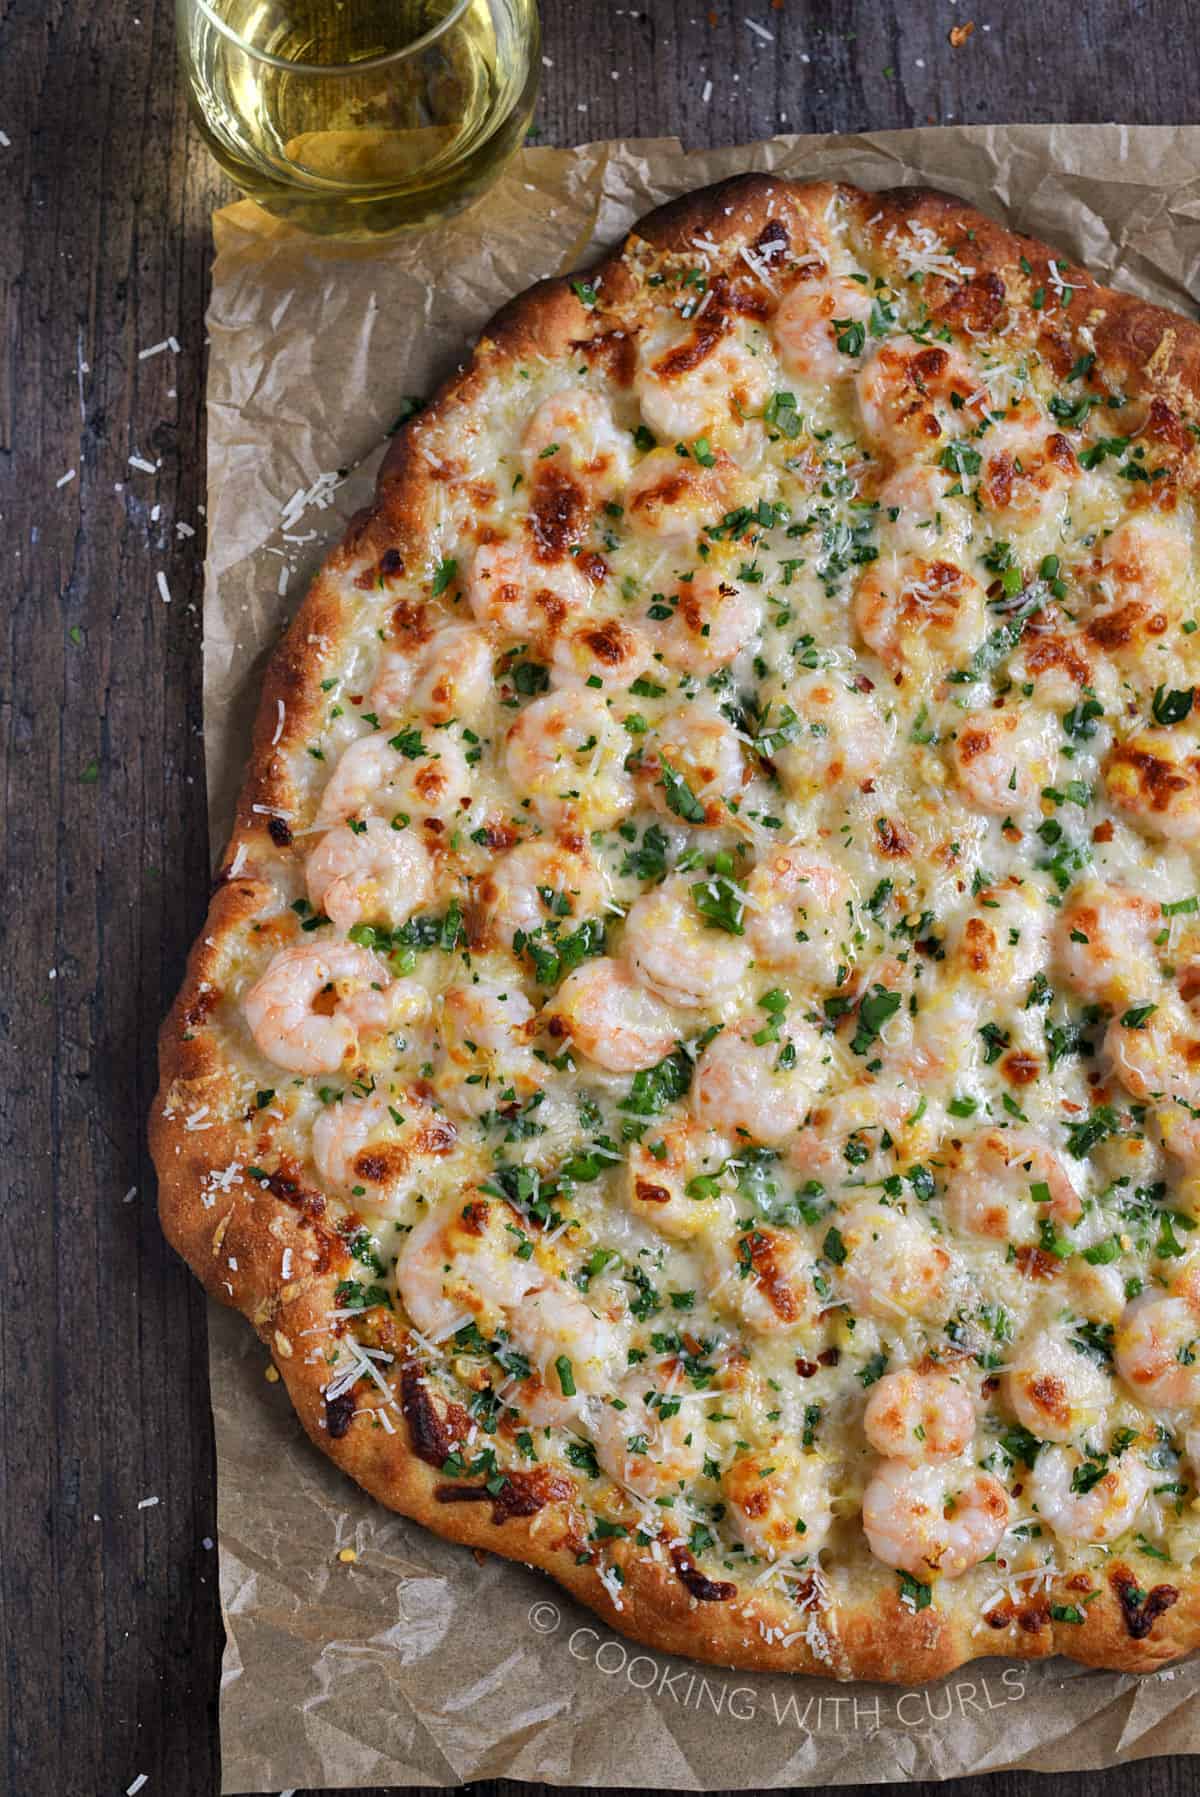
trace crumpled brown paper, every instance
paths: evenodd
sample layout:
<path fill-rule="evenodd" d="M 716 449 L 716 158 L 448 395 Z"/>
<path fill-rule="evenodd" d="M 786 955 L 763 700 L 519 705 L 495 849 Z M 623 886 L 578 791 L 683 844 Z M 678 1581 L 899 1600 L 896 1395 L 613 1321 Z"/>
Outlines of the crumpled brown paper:
<path fill-rule="evenodd" d="M 221 1705 L 224 1791 L 277 1791 L 286 1786 L 443 1785 L 500 1776 L 578 1785 L 721 1789 L 939 1778 L 1000 1768 L 1089 1769 L 1159 1753 L 1200 1751 L 1200 1658 L 1140 1681 L 1070 1665 L 982 1661 L 917 1691 L 725 1672 L 645 1651 L 614 1636 L 538 1574 L 449 1545 L 370 1501 L 306 1441 L 245 1322 L 213 1307 L 209 1358 L 218 1456 L 221 1587 L 227 1633 Z M 305 239 L 244 202 L 218 214 L 210 312 L 208 550 L 205 613 L 205 714 L 212 846 L 220 853 L 229 830 L 264 659 L 326 548 L 369 495 L 387 433 L 407 398 L 428 393 L 500 302 L 538 278 L 582 264 L 644 212 L 672 195 L 746 169 L 849 180 L 869 188 L 923 181 L 955 192 L 1143 295 L 1190 312 L 1200 284 L 1200 127 L 1049 126 L 929 129 L 848 137 L 790 138 L 687 155 L 673 139 L 524 151 L 479 209 L 420 236 L 364 251 Z"/>

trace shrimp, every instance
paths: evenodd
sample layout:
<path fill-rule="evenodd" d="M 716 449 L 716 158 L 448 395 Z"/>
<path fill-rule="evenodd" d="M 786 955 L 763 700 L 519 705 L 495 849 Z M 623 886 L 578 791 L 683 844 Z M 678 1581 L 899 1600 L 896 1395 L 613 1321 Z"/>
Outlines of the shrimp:
<path fill-rule="evenodd" d="M 433 888 L 433 865 L 422 841 L 408 830 L 396 829 L 379 817 L 370 817 L 354 825 L 340 824 L 326 832 L 306 860 L 305 875 L 309 899 L 317 912 L 324 912 L 339 930 L 346 931 L 362 919 L 381 922 L 394 929 L 405 922 L 429 899 Z"/>
<path fill-rule="evenodd" d="M 1029 711 L 1017 712 L 995 707 L 966 716 L 950 748 L 950 761 L 960 789 L 976 807 L 995 816 L 1026 815 L 1038 807 L 1043 788 L 1053 784 L 1057 764 L 1056 719 Z"/>
<path fill-rule="evenodd" d="M 1014 685 L 1032 687 L 1038 703 L 1061 712 L 1076 705 L 1085 688 L 1091 694 L 1098 688 L 1103 699 L 1113 699 L 1112 684 L 1103 665 L 1098 671 L 1091 657 L 1089 642 L 1081 632 L 1060 630 L 1061 619 L 1054 608 L 1046 609 L 1027 618 L 1021 639 L 1014 650 L 1007 666 Z"/>
<path fill-rule="evenodd" d="M 1183 1004 L 1174 994 L 1164 991 L 1149 1013 L 1138 1023 L 1125 1023 L 1123 1016 L 1112 1019 L 1104 1036 L 1104 1050 L 1118 1079 L 1132 1098 L 1200 1108 L 1200 1022 L 1192 1008 Z"/>
<path fill-rule="evenodd" d="M 1114 1360 L 1118 1375 L 1141 1402 L 1157 1409 L 1194 1408 L 1200 1405 L 1200 1282 L 1194 1269 L 1176 1279 L 1167 1293 L 1145 1292 L 1125 1307 L 1114 1334 Z"/>
<path fill-rule="evenodd" d="M 663 448 L 650 451 L 638 464 L 625 491 L 626 517 L 637 532 L 654 540 L 661 548 L 680 553 L 694 552 L 705 523 L 717 521 L 737 505 L 744 481 L 734 461 L 723 451 L 718 451 L 711 467 L 678 457 L 672 449 Z"/>
<path fill-rule="evenodd" d="M 363 1035 L 380 1033 L 423 1015 L 429 1003 L 424 989 L 415 981 L 393 980 L 375 953 L 345 941 L 323 945 L 307 942 L 279 949 L 241 1004 L 256 1046 L 273 1064 L 302 1075 L 336 1072 L 355 1062 Z"/>
<path fill-rule="evenodd" d="M 340 757 L 332 775 L 322 794 L 315 821 L 318 826 L 331 824 L 372 808 L 382 808 L 386 791 L 400 764 L 400 754 L 393 749 L 387 732 L 379 731 L 350 743 Z"/>
<path fill-rule="evenodd" d="M 917 1017 L 908 1019 L 901 1010 L 895 1024 L 885 1024 L 882 1052 L 887 1066 L 911 1086 L 925 1087 L 938 1076 L 948 1075 L 971 1066 L 979 1054 L 981 1039 L 979 1031 L 988 1009 L 985 992 L 962 981 L 938 983 L 921 1000 Z"/>
<path fill-rule="evenodd" d="M 582 1398 L 612 1390 L 616 1366 L 625 1359 L 621 1330 L 607 1317 L 599 1314 L 560 1281 L 543 1276 L 511 1311 L 506 1324 L 513 1341 L 535 1366 L 550 1397 L 572 1383 L 576 1389 L 568 1396 Z M 571 1363 L 565 1381 L 561 1362 L 564 1357 Z M 578 1405 L 571 1404 L 563 1409 L 578 1410 Z"/>
<path fill-rule="evenodd" d="M 748 588 L 710 565 L 703 565 L 681 579 L 668 601 L 671 611 L 669 619 L 652 621 L 653 640 L 661 658 L 669 667 L 704 677 L 727 665 L 758 638 L 762 617 L 762 603 Z M 663 607 L 662 595 L 655 595 L 655 613 Z"/>
<path fill-rule="evenodd" d="M 1178 524 L 1158 513 L 1143 510 L 1127 519 L 1102 540 L 1093 564 L 1094 578 L 1103 597 L 1112 604 L 1133 604 L 1148 614 L 1173 614 L 1187 595 L 1191 569 L 1191 554 L 1187 537 Z"/>
<path fill-rule="evenodd" d="M 741 1452 L 721 1476 L 721 1487 L 730 1520 L 747 1551 L 769 1561 L 788 1554 L 816 1555 L 821 1551 L 833 1520 L 828 1468 L 819 1455 L 795 1453 L 779 1442 L 769 1448 Z"/>
<path fill-rule="evenodd" d="M 657 997 L 643 987 L 624 963 L 606 956 L 589 961 L 569 975 L 544 1013 L 553 1034 L 566 1034 L 582 1054 L 606 1071 L 629 1074 L 653 1066 L 669 1054 L 677 1037 L 672 1015 Z"/>
<path fill-rule="evenodd" d="M 698 1063 L 691 1090 L 691 1111 L 701 1125 L 732 1133 L 741 1139 L 769 1146 L 781 1145 L 798 1129 L 812 1103 L 823 1076 L 827 1052 L 816 1029 L 799 1019 L 784 1019 L 775 1040 L 773 1031 L 762 1029 L 761 1019 L 750 1017 L 724 1030 L 707 1046 Z"/>
<path fill-rule="evenodd" d="M 634 378 L 634 389 L 646 424 L 659 439 L 686 442 L 740 428 L 743 417 L 762 408 L 770 392 L 766 367 L 729 320 L 717 314 L 697 320 L 690 330 L 665 345 L 657 338 L 649 357 L 644 358 Z"/>
<path fill-rule="evenodd" d="M 544 1070 L 528 1045 L 535 1028 L 533 1008 L 518 987 L 481 982 L 475 985 L 452 987 L 443 994 L 440 1019 L 441 1063 L 434 1078 L 434 1088 L 441 1100 L 464 1116 L 476 1116 L 524 1101 L 543 1086 Z"/>
<path fill-rule="evenodd" d="M 419 1096 L 412 1092 L 393 1093 L 378 1089 L 367 1098 L 346 1097 L 323 1108 L 312 1125 L 312 1155 L 323 1182 L 350 1191 L 361 1208 L 391 1217 L 401 1217 L 405 1203 L 419 1191 L 439 1159 L 453 1153 L 458 1133 L 452 1121 L 433 1112 Z"/>
<path fill-rule="evenodd" d="M 1160 979 L 1152 938 L 1162 926 L 1161 905 L 1129 890 L 1092 880 L 1076 888 L 1059 913 L 1053 936 L 1053 955 L 1062 978 L 1083 999 L 1115 1006 L 1156 989 Z"/>
<path fill-rule="evenodd" d="M 853 606 L 856 625 L 864 641 L 896 676 L 940 668 L 966 655 L 983 637 L 986 623 L 984 592 L 975 578 L 952 561 L 909 556 L 902 558 L 892 555 L 872 563 L 854 591 Z"/>
<path fill-rule="evenodd" d="M 952 1264 L 951 1255 L 937 1243 L 926 1223 L 899 1210 L 863 1198 L 838 1218 L 838 1228 L 845 1254 L 840 1271 L 842 1289 L 853 1307 L 885 1322 L 894 1323 L 898 1316 L 933 1316 L 945 1300 L 946 1276 Z"/>
<path fill-rule="evenodd" d="M 895 555 L 936 559 L 939 555 L 955 563 L 971 539 L 973 528 L 968 508 L 961 495 L 949 496 L 952 477 L 935 465 L 916 463 L 898 467 L 879 489 L 877 514 L 881 544 Z"/>
<path fill-rule="evenodd" d="M 1185 1174 L 1193 1175 L 1200 1171 L 1200 1120 L 1185 1100 L 1175 1100 L 1170 1106 L 1156 1111 L 1155 1118 L 1163 1148 Z"/>
<path fill-rule="evenodd" d="M 911 1467 L 900 1459 L 884 1460 L 863 1492 L 862 1523 L 871 1553 L 884 1564 L 902 1570 L 925 1582 L 934 1574 L 953 1579 L 988 1557 L 1000 1543 L 1009 1524 L 1010 1500 L 1003 1486 L 992 1475 L 942 1462 Z"/>
<path fill-rule="evenodd" d="M 1191 845 L 1200 840 L 1200 756 L 1195 739 L 1175 729 L 1146 728 L 1113 747 L 1103 767 L 1107 796 L 1116 809 L 1145 834 Z"/>
<path fill-rule="evenodd" d="M 1014 1128 L 978 1130 L 963 1146 L 945 1192 L 945 1212 L 950 1225 L 959 1233 L 1024 1244 L 1037 1239 L 1039 1222 L 1045 1217 L 1062 1227 L 1079 1222 L 1083 1204 L 1062 1160 L 1032 1131 Z"/>
<path fill-rule="evenodd" d="M 547 468 L 564 473 L 584 491 L 593 505 L 601 504 L 615 495 L 627 481 L 631 467 L 631 436 L 616 425 L 610 407 L 601 396 L 581 387 L 570 387 L 549 396 L 538 406 L 527 423 L 522 440 L 522 464 L 526 480 L 531 483 Z"/>
<path fill-rule="evenodd" d="M 396 720 L 410 712 L 434 725 L 447 723 L 453 718 L 472 723 L 483 713 L 493 690 L 493 644 L 487 632 L 471 625 L 451 625 L 440 631 L 415 655 L 407 647 L 384 647 L 366 707 L 381 719 Z"/>
<path fill-rule="evenodd" d="M 597 693 L 571 690 L 550 693 L 529 703 L 510 730 L 506 747 L 506 766 L 513 785 L 540 819 L 552 825 L 569 821 L 580 827 L 599 828 L 613 822 L 634 806 L 634 790 L 624 765 L 629 740 Z"/>
<path fill-rule="evenodd" d="M 695 701 L 685 709 L 663 717 L 641 753 L 637 779 L 647 801 L 663 815 L 675 815 L 698 827 L 719 827 L 731 820 L 727 800 L 737 798 L 751 777 L 736 730 L 713 708 L 705 708 Z"/>
<path fill-rule="evenodd" d="M 919 343 L 903 336 L 882 342 L 862 365 L 855 378 L 858 400 L 868 438 L 899 461 L 939 448 L 944 437 L 962 438 L 973 430 L 980 411 L 979 381 L 960 350 L 950 346 Z"/>
<path fill-rule="evenodd" d="M 734 1310 L 748 1329 L 760 1335 L 790 1334 L 812 1326 L 818 1303 L 813 1284 L 811 1259 L 800 1238 L 793 1233 L 764 1226 L 752 1227 L 719 1246 L 714 1253 L 715 1280 L 710 1294 L 714 1302 Z"/>
<path fill-rule="evenodd" d="M 530 937 L 550 920 L 560 920 L 563 930 L 570 927 L 564 920 L 598 916 L 610 909 L 611 893 L 606 876 L 591 855 L 584 838 L 571 835 L 565 839 L 537 838 L 515 846 L 474 882 L 473 897 L 481 938 L 477 945 L 511 947 L 518 932 Z"/>
<path fill-rule="evenodd" d="M 540 837 L 517 845 L 473 880 L 469 921 L 472 946 L 484 948 L 501 946 L 512 949 L 515 935 L 532 936 L 550 921 L 595 916 L 607 910 L 610 897 L 608 884 L 581 837 L 566 842 Z"/>
<path fill-rule="evenodd" d="M 1030 1480 L 1030 1496 L 1037 1513 L 1061 1539 L 1098 1544 L 1110 1543 L 1133 1528 L 1150 1489 L 1152 1476 L 1144 1463 L 1127 1452 L 1105 1466 L 1105 1457 L 1091 1458 L 1065 1446 L 1053 1445 L 1040 1450 Z M 1086 1466 L 1089 1479 L 1081 1484 L 1078 1475 Z"/>
<path fill-rule="evenodd" d="M 404 732 L 404 746 L 398 749 L 386 730 L 356 740 L 344 751 L 322 795 L 314 822 L 319 828 L 366 812 L 443 824 L 470 806 L 474 787 L 472 772 L 460 740 L 442 730 L 428 740 L 416 732 Z"/>
<path fill-rule="evenodd" d="M 477 621 L 496 627 L 507 639 L 551 642 L 571 616 L 585 610 L 591 598 L 591 585 L 581 568 L 570 557 L 550 565 L 537 560 L 528 541 L 521 537 L 481 543 L 475 552 L 467 584 L 468 599 Z"/>
<path fill-rule="evenodd" d="M 929 1461 L 955 1458 L 968 1451 L 974 1438 L 976 1423 L 974 1402 L 967 1387 L 950 1373 L 936 1368 L 920 1371 L 910 1368 L 887 1373 L 872 1387 L 862 1420 L 867 1440 L 880 1455 L 918 1465 Z"/>
<path fill-rule="evenodd" d="M 1044 1330 L 1022 1342 L 1009 1364 L 1005 1376 L 1008 1400 L 1016 1419 L 1040 1441 L 1068 1442 L 1102 1419 L 1114 1396 L 1110 1379 L 1093 1361 L 1050 1330 Z"/>
<path fill-rule="evenodd" d="M 787 373 L 798 379 L 828 385 L 854 374 L 865 338 L 842 327 L 866 323 L 872 311 L 872 298 L 868 286 L 847 276 L 825 274 L 817 280 L 798 281 L 790 288 L 775 313 L 772 326 L 780 358 Z"/>
<path fill-rule="evenodd" d="M 1061 432 L 1049 428 L 1047 419 L 1036 420 L 1019 411 L 990 426 L 980 444 L 984 460 L 978 488 L 987 510 L 1006 526 L 1030 526 L 1057 513 L 1080 470 L 1069 441 Z"/>
<path fill-rule="evenodd" d="M 630 1144 L 625 1158 L 626 1196 L 631 1212 L 671 1239 L 686 1241 L 711 1228 L 718 1205 L 718 1186 L 731 1150 L 729 1138 L 683 1119 Z"/>
<path fill-rule="evenodd" d="M 551 654 L 552 674 L 556 685 L 562 688 L 627 687 L 651 658 L 649 644 L 636 632 L 614 616 L 579 622 L 572 626 L 556 639 Z"/>
<path fill-rule="evenodd" d="M 769 853 L 753 870 L 746 883 L 749 909 L 748 936 L 758 964 L 799 974 L 821 982 L 839 957 L 849 960 L 852 954 L 841 942 L 852 935 L 849 910 L 858 895 L 847 873 L 799 845 Z"/>
<path fill-rule="evenodd" d="M 815 670 L 791 681 L 783 690 L 776 716 L 768 712 L 757 742 L 793 797 L 805 799 L 846 786 L 861 786 L 879 773 L 888 760 L 895 735 L 895 723 L 885 718 L 867 693 L 848 685 L 844 676 Z"/>
<path fill-rule="evenodd" d="M 406 1238 L 394 1268 L 395 1287 L 404 1310 L 416 1329 L 437 1342 L 471 1319 L 489 1336 L 522 1304 L 529 1292 L 543 1282 L 546 1276 L 532 1259 L 519 1259 L 516 1249 L 525 1238 L 520 1216 L 508 1205 L 472 1191 L 466 1198 L 458 1194 L 424 1217 Z"/>
<path fill-rule="evenodd" d="M 789 1167 L 823 1183 L 862 1182 L 884 1177 L 894 1165 L 915 1161 L 930 1147 L 929 1124 L 933 1121 L 927 1106 L 922 1112 L 918 1092 L 872 1080 L 843 1089 L 831 1098 L 817 1102 L 810 1111 L 803 1127 L 786 1147 Z"/>
<path fill-rule="evenodd" d="M 990 994 L 1025 998 L 1031 980 L 1046 966 L 1045 901 L 1033 885 L 1010 880 L 1002 885 L 985 888 L 978 893 L 955 935 L 951 952 L 954 968 Z"/>
<path fill-rule="evenodd" d="M 749 969 L 751 952 L 746 939 L 708 925 L 693 902 L 692 884 L 686 876 L 675 875 L 634 902 L 627 915 L 621 947 L 639 981 L 667 1003 L 687 1008 L 706 1007 L 719 1002 L 735 989 Z"/>
<path fill-rule="evenodd" d="M 651 1500 L 676 1493 L 697 1477 L 703 1466 L 707 1448 L 707 1434 L 702 1413 L 695 1404 L 673 1398 L 669 1392 L 645 1391 L 645 1381 L 627 1381 L 612 1400 L 590 1410 L 587 1419 L 600 1466 L 612 1478 L 640 1497 Z"/>

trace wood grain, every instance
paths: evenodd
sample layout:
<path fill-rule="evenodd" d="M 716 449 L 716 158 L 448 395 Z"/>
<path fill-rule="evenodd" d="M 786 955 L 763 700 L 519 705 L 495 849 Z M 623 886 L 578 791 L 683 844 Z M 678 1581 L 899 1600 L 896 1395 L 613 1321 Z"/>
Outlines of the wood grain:
<path fill-rule="evenodd" d="M 108 1797 L 146 1773 L 145 1797 L 208 1797 L 219 1788 L 216 1731 L 220 1629 L 215 1583 L 213 1466 L 201 1294 L 158 1235 L 143 1124 L 153 1085 L 153 1039 L 208 897 L 200 707 L 200 577 L 203 537 L 203 331 L 211 208 L 227 197 L 189 122 L 174 71 L 172 7 L 164 0 L 98 8 L 84 0 L 0 0 L 0 429 L 0 777 L 4 895 L 0 918 L 0 1233 L 5 1278 L 0 1320 L 0 1789 L 17 1797 Z M 840 131 L 956 121 L 1188 120 L 1200 85 L 1200 38 L 1173 0 L 1061 0 L 979 6 L 968 43 L 955 50 L 947 33 L 973 16 L 970 0 L 717 3 L 677 0 L 621 10 L 605 0 L 543 0 L 547 63 L 538 120 L 543 142 L 675 132 L 689 144 L 743 141 L 782 129 Z M 1058 1779 L 1063 1796 L 1184 1793 L 1188 1763 L 1159 1761 L 1116 1774 Z M 1034 1797 L 1036 1778 L 995 1775 L 972 1790 Z M 182 349 L 139 361 L 139 350 L 174 334 Z"/>

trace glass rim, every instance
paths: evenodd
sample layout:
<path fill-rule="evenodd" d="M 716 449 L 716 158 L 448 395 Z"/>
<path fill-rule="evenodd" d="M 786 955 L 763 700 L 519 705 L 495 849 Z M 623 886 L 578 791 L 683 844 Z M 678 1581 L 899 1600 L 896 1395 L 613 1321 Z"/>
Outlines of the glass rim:
<path fill-rule="evenodd" d="M 246 55 L 260 62 L 289 73 L 311 76 L 343 77 L 360 74 L 401 62 L 431 46 L 456 24 L 471 4 L 471 0 L 456 0 L 444 18 L 413 42 L 398 49 L 349 63 L 323 64 L 294 61 L 255 47 L 216 12 L 210 0 L 194 0 L 195 7 L 224 37 Z"/>

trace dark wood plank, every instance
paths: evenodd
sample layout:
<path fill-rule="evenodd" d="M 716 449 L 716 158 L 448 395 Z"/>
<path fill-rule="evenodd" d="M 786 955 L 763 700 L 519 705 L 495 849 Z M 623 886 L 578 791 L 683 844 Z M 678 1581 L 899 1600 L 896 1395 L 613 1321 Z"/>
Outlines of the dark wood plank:
<path fill-rule="evenodd" d="M 0 1787 L 22 1797 L 118 1793 L 144 1771 L 147 1797 L 207 1797 L 217 1789 L 216 1684 L 221 1639 L 209 1537 L 214 1510 L 201 1300 L 157 1234 L 142 1124 L 153 1086 L 153 1037 L 207 899 L 198 615 L 202 537 L 177 541 L 176 519 L 200 529 L 203 497 L 203 344 L 210 210 L 225 194 L 189 125 L 174 73 L 169 0 L 98 9 L 82 0 L 0 0 L 0 225 L 0 594 L 0 775 L 5 903 L 0 920 L 0 1150 L 3 1154 L 0 1457 Z M 1200 84 L 1200 42 L 1172 0 L 1044 0 L 1038 5 L 912 7 L 903 0 L 661 2 L 622 10 L 603 0 L 543 0 L 548 67 L 538 119 L 544 141 L 676 132 L 689 144 L 743 141 L 782 129 L 840 131 L 964 120 L 1187 120 Z M 1085 1781 L 1090 1793 L 1182 1792 L 1185 1764 L 1159 1762 Z M 981 1787 L 997 1797 L 1039 1789 L 1035 1779 L 991 1777 Z M 174 333 L 184 350 L 140 363 L 137 350 Z M 961 50 L 950 47 L 948 29 L 976 13 L 976 31 Z M 133 452 L 162 465 L 153 476 L 128 469 Z M 1065 1797 L 1083 1797 L 1084 1778 L 1060 1779 Z"/>

